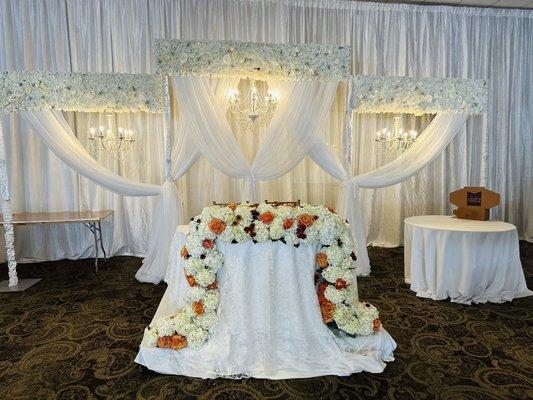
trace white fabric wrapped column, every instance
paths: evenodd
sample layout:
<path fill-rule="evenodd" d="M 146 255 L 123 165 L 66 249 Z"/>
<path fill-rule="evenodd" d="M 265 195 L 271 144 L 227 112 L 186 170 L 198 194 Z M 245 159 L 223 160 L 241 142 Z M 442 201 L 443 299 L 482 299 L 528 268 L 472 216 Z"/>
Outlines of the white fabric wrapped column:
<path fill-rule="evenodd" d="M 9 287 L 14 287 L 18 285 L 18 279 L 16 269 L 17 264 L 16 260 L 14 244 L 14 230 L 12 222 L 12 212 L 10 198 L 8 179 L 6 158 L 5 153 L 4 139 L 2 125 L 0 120 L 0 198 L 1 210 L 3 218 L 4 234 L 5 244 L 7 256 L 8 274 L 9 279 L 8 284 Z"/>

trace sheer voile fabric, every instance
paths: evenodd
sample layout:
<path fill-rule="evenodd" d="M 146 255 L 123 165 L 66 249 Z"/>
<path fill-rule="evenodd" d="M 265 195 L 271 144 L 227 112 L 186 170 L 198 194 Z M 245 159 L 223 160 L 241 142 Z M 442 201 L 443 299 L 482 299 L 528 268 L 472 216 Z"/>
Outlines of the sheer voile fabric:
<path fill-rule="evenodd" d="M 269 87 L 280 89 L 283 97 L 267 128 L 263 139 L 251 165 L 249 164 L 241 150 L 225 114 L 225 110 L 221 108 L 208 78 L 200 77 L 172 77 L 172 83 L 180 107 L 181 117 L 184 121 L 181 127 L 187 127 L 187 131 L 178 132 L 178 136 L 190 137 L 199 152 L 218 170 L 231 177 L 245 179 L 245 183 L 241 200 L 255 202 L 262 200 L 258 180 L 272 180 L 286 174 L 302 161 L 313 145 L 316 131 L 320 129 L 330 111 L 338 82 L 322 82 L 317 80 L 283 81 L 270 82 Z M 232 82 L 235 88 L 238 81 L 229 78 L 221 80 Z"/>
<path fill-rule="evenodd" d="M 235 40 L 260 42 L 341 44 L 351 46 L 353 74 L 488 79 L 489 109 L 486 115 L 470 118 L 450 145 L 429 165 L 410 179 L 388 189 L 359 189 L 368 243 L 381 246 L 397 246 L 402 243 L 404 218 L 411 215 L 450 213 L 449 192 L 466 185 L 483 185 L 502 194 L 502 205 L 494 210 L 494 218 L 511 222 L 518 227 L 519 238 L 533 239 L 533 201 L 531 135 L 531 116 L 533 112 L 533 78 L 531 37 L 533 33 L 532 11 L 349 2 L 330 2 L 314 0 L 197 0 L 192 8 L 190 0 L 98 0 L 87 2 L 44 0 L 37 2 L 2 0 L 0 4 L 0 70 L 23 70 L 149 73 L 154 71 L 153 45 L 156 38 Z M 113 221 L 104 222 L 104 244 L 110 254 L 145 256 L 156 197 L 123 197 L 110 192 L 79 176 L 49 151 L 15 114 L 3 119 L 13 211 L 55 211 L 85 209 L 115 209 Z M 130 126 L 140 133 L 124 165 L 102 155 L 98 161 L 114 172 L 137 182 L 161 183 L 164 179 L 162 159 L 162 123 L 157 115 L 137 113 L 117 115 L 118 124 Z M 33 227 L 15 227 L 18 261 L 92 257 L 94 253 L 90 231 L 77 224 Z M 284 177 L 259 184 L 264 199 L 289 198 L 335 207 L 341 186 L 307 158 Z M 222 174 L 201 156 L 178 184 L 182 195 L 185 220 L 195 215 L 213 201 L 229 201 L 241 194 L 242 182 Z M 381 166 L 381 161 L 373 142 L 373 132 L 393 123 L 391 114 L 354 114 L 351 175 L 361 174 Z M 340 158 L 342 152 L 341 137 L 345 96 L 339 92 L 324 130 L 328 142 Z M 105 114 L 68 113 L 67 119 L 82 144 L 87 147 L 86 133 L 90 126 L 106 124 Z M 234 131 L 246 155 L 257 152 L 258 142 L 245 132 Z M 404 118 L 406 124 L 425 122 L 426 118 Z"/>
<path fill-rule="evenodd" d="M 100 164 L 88 154 L 74 134 L 71 128 L 60 111 L 22 111 L 22 117 L 32 126 L 33 130 L 56 156 L 81 175 L 114 193 L 127 196 L 158 196 L 148 240 L 147 254 L 143 261 L 142 271 L 150 271 L 156 269 L 160 265 L 166 265 L 171 241 L 175 228 L 183 218 L 177 191 L 175 185 L 169 181 L 165 181 L 162 186 L 135 182 L 124 178 L 112 172 Z M 156 283 L 160 281 L 153 278 L 152 282 Z M 144 277 L 149 281 L 150 276 Z"/>

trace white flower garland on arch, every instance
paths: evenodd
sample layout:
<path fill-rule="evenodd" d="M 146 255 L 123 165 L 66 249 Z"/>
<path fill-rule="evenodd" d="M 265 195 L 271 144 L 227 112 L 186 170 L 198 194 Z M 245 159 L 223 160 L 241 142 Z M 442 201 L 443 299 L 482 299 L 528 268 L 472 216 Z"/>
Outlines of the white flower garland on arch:
<path fill-rule="evenodd" d="M 350 335 L 368 335 L 381 328 L 377 309 L 369 303 L 360 303 L 355 285 L 355 257 L 350 229 L 347 223 L 326 207 L 304 204 L 300 206 L 276 205 L 262 203 L 253 205 L 245 204 L 206 207 L 190 224 L 185 246 L 181 250 L 181 255 L 185 261 L 184 272 L 189 285 L 186 295 L 187 305 L 175 315 L 157 320 L 145 329 L 145 342 L 147 346 L 179 350 L 186 347 L 199 348 L 207 339 L 210 331 L 216 323 L 219 294 L 216 272 L 223 267 L 223 255 L 216 248 L 216 240 L 232 243 L 280 241 L 287 245 L 309 244 L 317 247 L 316 262 L 318 274 L 318 297 L 324 323 L 341 330 Z"/>

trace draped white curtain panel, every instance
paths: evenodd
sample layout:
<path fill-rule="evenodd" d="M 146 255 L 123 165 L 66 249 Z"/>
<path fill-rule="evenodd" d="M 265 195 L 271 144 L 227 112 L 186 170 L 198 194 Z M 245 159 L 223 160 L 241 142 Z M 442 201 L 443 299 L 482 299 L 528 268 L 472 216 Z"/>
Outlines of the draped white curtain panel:
<path fill-rule="evenodd" d="M 487 78 L 489 86 L 489 108 L 486 115 L 469 118 L 443 152 L 410 179 L 389 188 L 358 190 L 369 245 L 395 246 L 402 243 L 402 221 L 408 215 L 451 213 L 448 192 L 466 185 L 483 185 L 502 194 L 502 205 L 493 210 L 492 217 L 516 224 L 521 238 L 533 239 L 532 131 L 533 93 L 532 49 L 529 38 L 533 36 L 533 19 L 530 11 L 501 10 L 358 3 L 354 2 L 211 0 L 162 0 L 155 1 L 99 0 L 84 2 L 65 0 L 46 0 L 35 2 L 0 0 L 0 70 L 31 70 L 154 73 L 153 45 L 155 38 L 212 39 L 300 43 L 349 44 L 352 48 L 352 69 L 354 74 L 479 78 Z M 156 196 L 124 197 L 100 188 L 71 170 L 44 146 L 21 116 L 3 117 L 13 211 L 57 211 L 87 209 L 115 209 L 114 219 L 104 224 L 104 244 L 111 254 L 146 255 L 149 228 L 154 216 Z M 141 113 L 117 115 L 117 124 L 131 127 L 138 132 L 133 150 L 122 164 L 101 153 L 98 162 L 114 173 L 135 182 L 143 182 L 160 186 L 163 181 L 163 124 L 160 116 Z M 232 178 L 213 168 L 205 158 L 178 145 L 175 137 L 174 161 L 181 151 L 190 157 L 182 164 L 175 163 L 174 176 L 182 176 L 177 183 L 181 193 L 185 221 L 213 201 L 225 202 L 240 199 L 244 186 L 243 180 Z M 89 257 L 94 254 L 90 234 L 84 227 L 72 225 L 17 228 L 15 234 L 18 260 L 40 260 Z M 340 191 L 339 178 L 330 176 L 307 157 L 294 170 L 279 178 L 258 183 L 262 199 L 302 200 L 336 207 Z M 392 114 L 363 115 L 355 114 L 352 119 L 353 133 L 350 176 L 363 175 L 390 162 L 374 149 L 373 134 L 377 129 L 392 125 Z M 342 138 L 346 88 L 341 84 L 323 128 L 323 136 L 337 158 L 342 159 Z M 88 150 L 87 132 L 90 125 L 105 125 L 105 116 L 100 114 L 67 113 L 67 121 L 82 145 Z M 252 135 L 240 130 L 234 119 L 228 118 L 236 139 L 248 163 L 252 162 L 266 133 L 263 127 Z M 404 116 L 404 126 L 422 131 L 431 119 Z M 238 88 L 245 94 L 247 87 L 243 80 Z"/>

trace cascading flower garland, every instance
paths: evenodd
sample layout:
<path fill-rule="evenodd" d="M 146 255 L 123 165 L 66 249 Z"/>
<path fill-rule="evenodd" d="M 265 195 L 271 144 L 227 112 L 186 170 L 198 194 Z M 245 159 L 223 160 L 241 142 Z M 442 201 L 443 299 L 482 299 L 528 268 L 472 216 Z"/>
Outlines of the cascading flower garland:
<path fill-rule="evenodd" d="M 348 223 L 327 207 L 304 204 L 298 206 L 262 204 L 231 204 L 224 206 L 206 207 L 199 216 L 191 220 L 185 246 L 179 251 L 185 262 L 184 271 L 189 287 L 186 294 L 187 306 L 175 315 L 157 320 L 145 330 L 145 343 L 149 346 L 179 350 L 188 346 L 196 348 L 203 344 L 216 321 L 219 293 L 216 273 L 223 265 L 223 256 L 216 248 L 216 240 L 232 243 L 279 241 L 289 245 L 311 244 L 317 247 L 316 257 L 318 297 L 324 323 L 341 330 L 350 335 L 368 335 L 381 328 L 377 309 L 369 303 L 359 303 L 357 289 L 352 286 L 356 257 L 353 251 L 352 239 Z"/>

